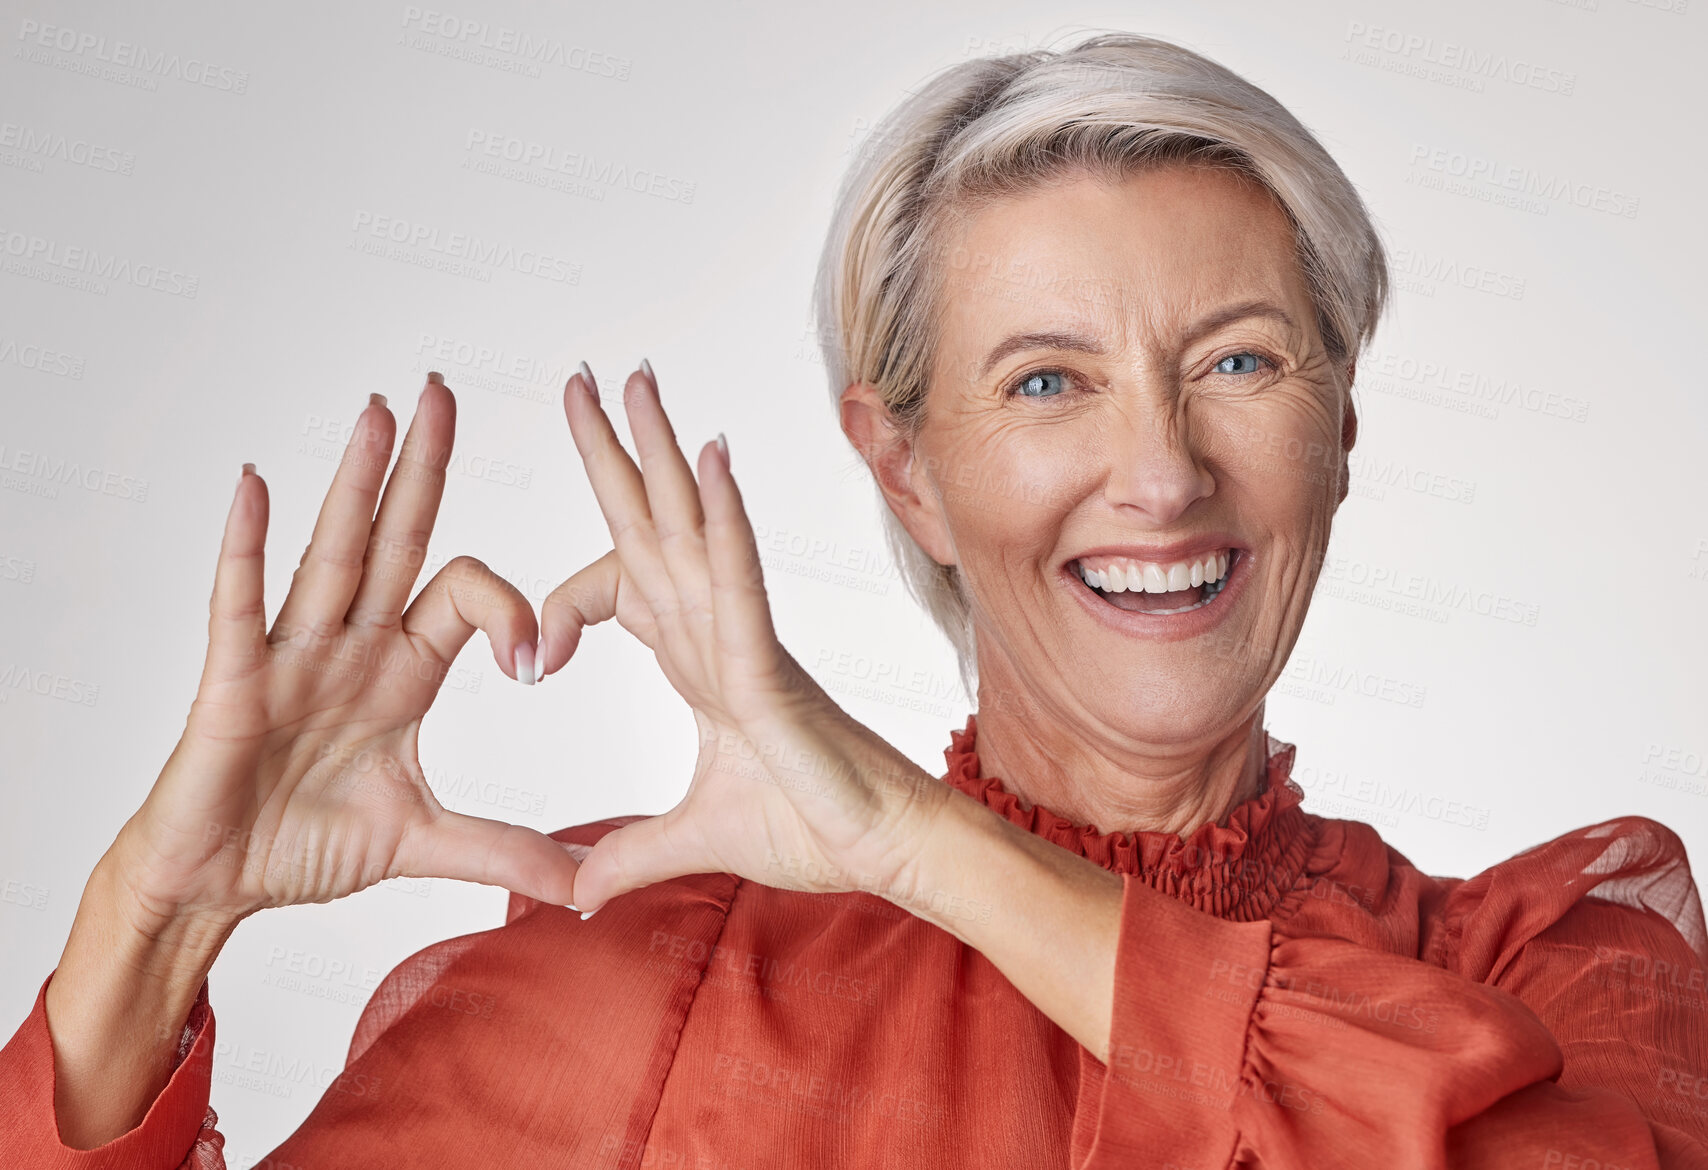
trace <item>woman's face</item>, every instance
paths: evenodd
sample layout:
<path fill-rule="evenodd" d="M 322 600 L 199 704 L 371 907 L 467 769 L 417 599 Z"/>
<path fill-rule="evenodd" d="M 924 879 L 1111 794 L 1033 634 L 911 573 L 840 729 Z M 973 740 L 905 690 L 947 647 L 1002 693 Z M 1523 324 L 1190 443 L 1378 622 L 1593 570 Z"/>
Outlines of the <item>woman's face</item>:
<path fill-rule="evenodd" d="M 974 604 L 982 708 L 1010 702 L 1151 743 L 1200 744 L 1228 734 L 1256 710 L 1298 637 L 1324 553 L 1354 431 L 1346 390 L 1351 376 L 1326 357 L 1286 216 L 1270 195 L 1224 171 L 1170 165 L 1118 181 L 1075 176 L 963 216 L 946 241 L 942 329 L 923 424 L 905 474 L 916 501 L 905 521 L 928 553 L 958 567 Z M 1077 572 L 1087 568 L 1124 579 L 1126 591 L 1098 593 Z M 1221 580 L 1219 592 L 1198 582 L 1201 574 Z"/>

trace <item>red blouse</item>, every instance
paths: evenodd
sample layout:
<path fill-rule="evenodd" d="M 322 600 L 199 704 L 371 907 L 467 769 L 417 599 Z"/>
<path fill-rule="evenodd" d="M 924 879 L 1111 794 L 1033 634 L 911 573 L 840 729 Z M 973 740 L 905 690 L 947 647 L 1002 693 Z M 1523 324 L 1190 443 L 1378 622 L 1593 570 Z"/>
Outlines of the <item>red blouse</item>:
<path fill-rule="evenodd" d="M 1105 834 L 1022 803 L 979 770 L 974 715 L 946 749 L 947 781 L 1015 823 L 1124 876 L 1109 1065 L 1100 1062 L 1032 1006 L 980 952 L 873 895 L 787 892 L 722 874 L 680 878 L 622 896 L 584 923 L 575 912 L 512 895 L 506 926 L 437 943 L 404 961 L 377 987 L 356 1028 L 344 1073 L 261 1167 L 649 1167 L 706 1170 L 769 1167 L 1520 1167 L 1553 1170 L 1708 1166 L 1708 936 L 1682 844 L 1664 825 L 1634 816 L 1575 830 L 1466 880 L 1427 877 L 1364 824 L 1309 815 L 1290 776 L 1294 748 L 1271 738 L 1267 789 L 1188 837 L 1152 832 Z M 41 998 L 0 1056 L 0 1167 L 122 1170 L 224 1167 L 209 1091 L 215 1025 L 204 987 L 185 1028 L 179 1066 L 140 1126 L 95 1151 L 65 1149 L 54 1126 L 53 1059 Z M 625 818 L 562 830 L 557 838 L 587 847 Z"/>

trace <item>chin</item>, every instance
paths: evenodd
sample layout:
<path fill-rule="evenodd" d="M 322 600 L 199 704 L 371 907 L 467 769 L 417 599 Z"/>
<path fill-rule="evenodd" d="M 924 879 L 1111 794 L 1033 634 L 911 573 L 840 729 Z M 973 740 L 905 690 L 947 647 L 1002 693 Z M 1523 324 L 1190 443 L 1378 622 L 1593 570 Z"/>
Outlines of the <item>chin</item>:
<path fill-rule="evenodd" d="M 1240 720 L 1243 706 L 1230 695 L 1226 683 L 1232 681 L 1201 670 L 1189 671 L 1184 676 L 1140 670 L 1132 679 L 1098 688 L 1095 693 L 1081 696 L 1081 706 L 1103 724 L 1146 744 L 1198 744 L 1224 737 Z"/>

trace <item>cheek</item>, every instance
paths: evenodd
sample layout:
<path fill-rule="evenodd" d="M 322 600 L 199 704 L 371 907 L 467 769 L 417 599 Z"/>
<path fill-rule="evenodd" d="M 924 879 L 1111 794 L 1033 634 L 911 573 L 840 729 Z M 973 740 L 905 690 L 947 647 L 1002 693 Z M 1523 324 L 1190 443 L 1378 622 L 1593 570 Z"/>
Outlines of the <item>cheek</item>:
<path fill-rule="evenodd" d="M 1015 427 L 971 432 L 932 465 L 933 480 L 941 494 L 944 513 L 960 547 L 990 549 L 1004 557 L 1028 557 L 1053 548 L 1058 539 L 1062 518 L 1083 492 L 1084 484 L 1094 477 L 1095 462 L 1065 428 Z"/>
<path fill-rule="evenodd" d="M 1311 405 L 1275 404 L 1266 408 L 1225 409 L 1218 411 L 1204 448 L 1217 477 L 1221 490 L 1234 497 L 1240 511 L 1272 532 L 1308 537 L 1313 517 L 1333 510 L 1343 455 L 1325 412 Z"/>

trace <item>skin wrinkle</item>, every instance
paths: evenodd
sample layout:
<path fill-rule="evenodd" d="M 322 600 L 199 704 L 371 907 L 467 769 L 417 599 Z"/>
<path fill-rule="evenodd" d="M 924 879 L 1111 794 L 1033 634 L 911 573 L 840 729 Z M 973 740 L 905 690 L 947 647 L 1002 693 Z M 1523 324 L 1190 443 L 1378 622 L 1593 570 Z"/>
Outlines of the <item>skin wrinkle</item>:
<path fill-rule="evenodd" d="M 1113 178 L 1078 173 L 954 218 L 949 247 L 1003 262 L 993 272 L 951 267 L 943 274 L 928 410 L 911 438 L 886 423 L 877 389 L 857 383 L 844 393 L 844 424 L 909 533 L 938 563 L 957 564 L 973 610 L 979 662 L 979 751 L 983 769 L 1024 800 L 1104 831 L 1147 829 L 1187 833 L 1260 791 L 1265 763 L 1264 696 L 1278 677 L 1303 624 L 1345 482 L 1345 458 L 1354 436 L 1349 367 L 1337 368 L 1324 351 L 1291 224 L 1268 192 L 1225 169 L 1173 165 Z M 1164 643 L 1124 639 L 1090 619 L 1056 576 L 1057 566 L 1082 548 L 1111 543 L 1159 543 L 1222 529 L 1250 548 L 1252 580 L 1216 629 L 1197 639 Z M 1011 334 L 1055 331 L 1097 338 L 1105 356 L 1060 349 L 1015 352 L 977 378 L 987 354 Z M 1293 325 L 1269 315 L 1246 317 L 1194 338 L 1193 327 L 1214 313 L 1250 302 L 1281 308 Z M 1060 370 L 1064 383 L 1053 397 L 1007 398 L 1004 392 L 1020 375 Z M 1211 373 L 1218 360 L 1247 350 L 1277 364 L 1243 376 Z M 1002 272 L 1062 274 L 1071 278 L 1018 289 Z"/>

